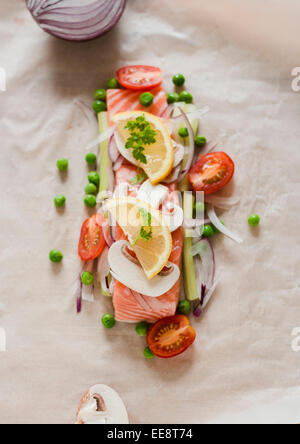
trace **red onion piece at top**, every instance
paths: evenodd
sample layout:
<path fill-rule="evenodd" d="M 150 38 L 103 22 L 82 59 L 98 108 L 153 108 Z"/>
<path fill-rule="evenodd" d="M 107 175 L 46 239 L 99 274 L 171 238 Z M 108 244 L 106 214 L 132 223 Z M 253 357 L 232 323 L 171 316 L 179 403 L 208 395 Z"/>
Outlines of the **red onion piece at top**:
<path fill-rule="evenodd" d="M 126 0 L 26 0 L 27 7 L 35 20 L 43 30 L 57 37 L 74 41 L 81 41 L 93 39 L 107 32 L 117 24 L 123 14 L 126 4 Z"/>
<path fill-rule="evenodd" d="M 114 135 L 112 135 L 109 142 L 108 148 L 108 152 L 110 159 L 113 163 L 115 163 L 120 155 L 120 153 L 117 147 Z"/>

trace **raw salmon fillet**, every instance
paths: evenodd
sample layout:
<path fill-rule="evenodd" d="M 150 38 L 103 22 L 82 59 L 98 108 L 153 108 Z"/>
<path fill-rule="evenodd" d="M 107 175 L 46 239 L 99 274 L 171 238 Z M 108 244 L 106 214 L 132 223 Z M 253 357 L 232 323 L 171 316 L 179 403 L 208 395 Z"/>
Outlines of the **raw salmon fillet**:
<path fill-rule="evenodd" d="M 126 322 L 134 322 L 145 321 L 152 323 L 164 317 L 171 316 L 175 314 L 180 294 L 180 288 L 181 284 L 179 280 L 172 289 L 158 298 L 154 298 L 142 295 L 131 290 L 119 282 L 116 282 L 113 297 L 113 303 L 115 310 L 115 316 L 116 320 Z M 172 246 L 172 252 L 169 261 L 175 264 L 181 268 L 181 261 L 183 245 L 183 228 L 181 227 L 172 234 L 173 243 Z M 130 179 L 136 175 L 137 171 L 136 167 L 124 165 L 116 172 L 116 185 L 125 182 L 130 182 Z M 117 227 L 116 234 L 117 240 L 125 239 L 126 237 L 120 227 Z M 169 187 L 171 193 L 176 191 L 176 184 L 171 184 Z"/>
<path fill-rule="evenodd" d="M 169 117 L 168 113 L 169 107 L 166 98 L 166 93 L 162 87 L 158 87 L 149 91 L 154 95 L 154 99 L 152 105 L 149 107 L 144 107 L 140 104 L 139 99 L 142 91 L 137 91 L 137 92 L 125 89 L 111 89 L 107 90 L 107 107 L 110 121 L 115 114 L 131 110 L 142 111 L 154 114 L 160 117 Z"/>

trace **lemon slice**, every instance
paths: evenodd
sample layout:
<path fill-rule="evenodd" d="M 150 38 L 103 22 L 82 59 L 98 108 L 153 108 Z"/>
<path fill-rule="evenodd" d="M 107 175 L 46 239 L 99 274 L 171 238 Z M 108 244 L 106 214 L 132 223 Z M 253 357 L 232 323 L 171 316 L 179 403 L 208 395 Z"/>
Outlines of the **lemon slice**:
<path fill-rule="evenodd" d="M 107 209 L 118 223 L 124 232 L 128 237 L 130 243 L 148 279 L 151 279 L 159 273 L 167 263 L 171 253 L 172 247 L 172 238 L 168 226 L 163 217 L 161 212 L 153 208 L 147 203 L 132 197 L 125 197 L 123 198 L 109 200 L 106 204 Z M 152 230 L 151 237 L 148 241 L 139 237 L 142 226 L 148 231 Z M 145 226 L 145 215 L 151 215 L 151 226 Z"/>
<path fill-rule="evenodd" d="M 143 169 L 145 171 L 152 183 L 154 185 L 162 181 L 169 175 L 173 167 L 174 159 L 174 148 L 168 131 L 161 119 L 156 116 L 146 112 L 140 111 L 129 111 L 122 113 L 116 114 L 112 119 L 116 126 L 117 132 L 118 146 L 121 146 L 121 150 L 125 150 L 130 153 L 131 162 Z M 130 135 L 130 131 L 125 128 L 128 122 L 136 120 L 139 116 L 144 116 L 147 122 L 149 122 L 152 129 L 156 132 L 155 141 L 153 144 L 144 146 L 144 153 L 148 163 L 143 163 L 135 159 L 132 154 L 132 149 L 126 149 L 125 145 Z M 124 153 L 126 158 L 128 159 L 128 154 Z"/>

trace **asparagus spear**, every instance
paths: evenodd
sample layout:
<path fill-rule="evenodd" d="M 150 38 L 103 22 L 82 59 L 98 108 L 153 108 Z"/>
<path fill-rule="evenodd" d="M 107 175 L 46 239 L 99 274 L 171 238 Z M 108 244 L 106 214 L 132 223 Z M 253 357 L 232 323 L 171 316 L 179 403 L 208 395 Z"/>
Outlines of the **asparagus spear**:
<path fill-rule="evenodd" d="M 195 267 L 194 259 L 191 253 L 192 239 L 190 230 L 186 228 L 184 231 L 184 244 L 183 261 L 184 281 L 184 285 L 186 298 L 190 301 L 198 300 L 199 298 Z M 179 186 L 180 191 L 184 192 L 183 207 L 185 219 L 191 220 L 193 217 L 194 196 L 189 191 L 189 184 L 187 176 L 182 180 Z M 195 111 L 196 109 L 195 105 L 190 105 L 183 103 L 178 104 L 183 111 L 187 113 Z M 197 135 L 199 124 L 199 119 L 191 119 L 190 121 L 194 134 Z M 184 169 L 188 159 L 188 153 L 183 160 L 183 167 Z M 190 141 L 181 139 L 180 143 L 187 145 Z M 178 115 L 180 112 L 178 109 Z"/>
<path fill-rule="evenodd" d="M 192 239 L 191 234 L 189 229 L 185 228 L 184 233 L 184 248 L 183 259 L 184 281 L 184 285 L 186 298 L 190 301 L 193 301 L 199 299 L 194 259 L 191 253 L 192 243 Z M 184 205 L 184 215 L 187 219 L 191 220 L 193 215 L 193 211 L 194 199 L 192 193 L 186 192 L 184 194 L 183 207 Z"/>

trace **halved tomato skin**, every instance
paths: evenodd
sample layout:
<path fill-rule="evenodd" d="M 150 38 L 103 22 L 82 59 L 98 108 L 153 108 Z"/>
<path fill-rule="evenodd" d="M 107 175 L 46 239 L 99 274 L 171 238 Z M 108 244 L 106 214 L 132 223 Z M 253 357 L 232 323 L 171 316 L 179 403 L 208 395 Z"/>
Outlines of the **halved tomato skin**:
<path fill-rule="evenodd" d="M 147 337 L 148 346 L 154 355 L 165 359 L 174 357 L 180 355 L 190 347 L 195 340 L 196 336 L 195 330 L 191 325 L 188 318 L 183 315 L 175 315 L 175 316 L 163 318 L 150 327 Z"/>
<path fill-rule="evenodd" d="M 235 167 L 234 163 L 230 157 L 224 152 L 215 152 L 204 155 L 200 155 L 197 162 L 192 167 L 189 172 L 188 177 L 194 191 L 201 191 L 206 194 L 210 194 L 220 190 L 228 184 L 232 178 L 234 173 Z"/>
<path fill-rule="evenodd" d="M 101 214 L 96 214 L 85 221 L 82 226 L 78 248 L 78 255 L 82 261 L 89 261 L 94 259 L 100 256 L 106 244 L 105 239 L 103 235 L 103 231 L 102 227 L 105 222 L 105 217 Z"/>
<path fill-rule="evenodd" d="M 133 65 L 131 66 L 126 66 L 122 68 L 117 71 L 117 77 L 120 84 L 125 88 L 132 90 L 136 90 L 144 91 L 152 89 L 158 86 L 162 83 L 162 73 L 160 69 L 156 67 L 143 65 Z"/>

